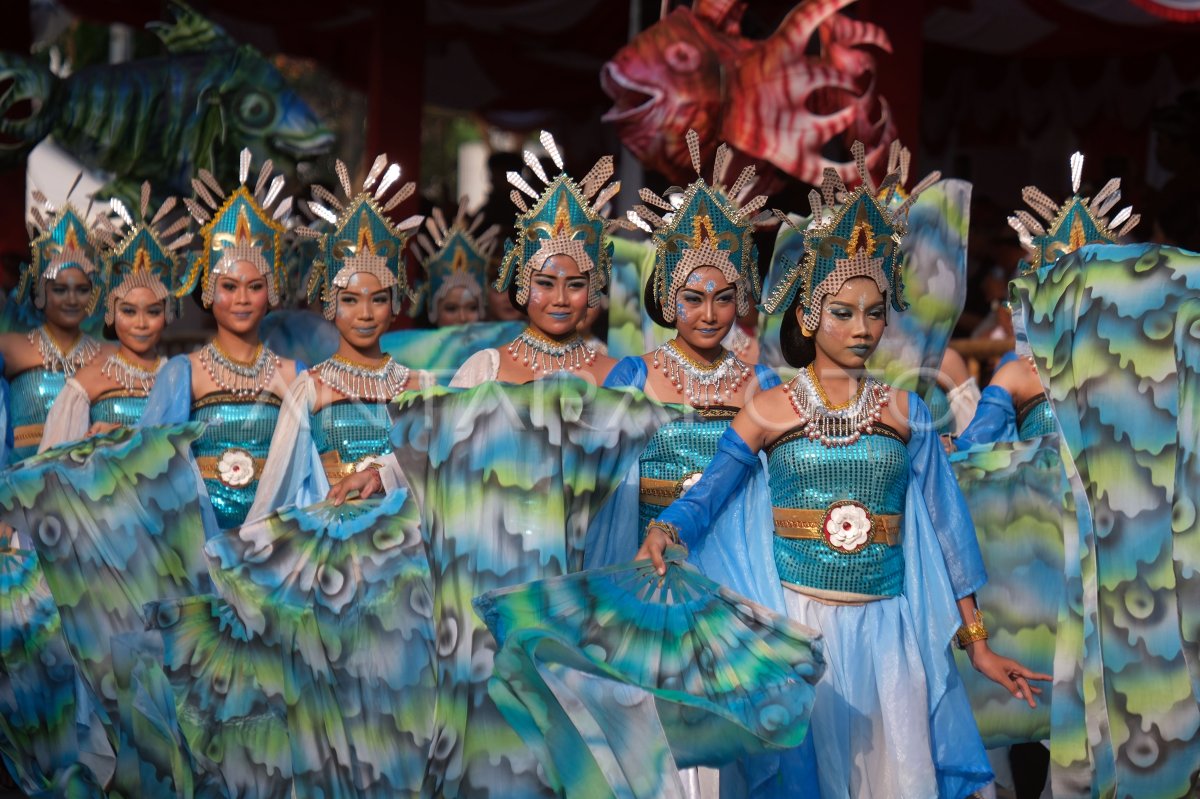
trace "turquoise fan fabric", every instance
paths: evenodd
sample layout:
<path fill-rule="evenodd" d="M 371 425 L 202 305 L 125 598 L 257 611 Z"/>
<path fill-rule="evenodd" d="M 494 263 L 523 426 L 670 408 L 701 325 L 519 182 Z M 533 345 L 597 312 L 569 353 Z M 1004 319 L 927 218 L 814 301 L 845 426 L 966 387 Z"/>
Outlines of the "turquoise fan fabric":
<path fill-rule="evenodd" d="M 658 425 L 678 417 L 678 413 L 645 398 L 640 392 L 599 389 L 575 378 L 559 376 L 520 386 L 487 383 L 469 390 L 435 389 L 402 395 L 391 443 L 418 506 L 431 569 L 437 688 L 434 740 L 423 790 L 426 795 L 457 797 L 554 796 L 554 791 L 536 755 L 502 716 L 486 689 L 498 646 L 472 609 L 471 599 L 486 591 L 580 570 L 589 521 L 629 469 Z"/>
<path fill-rule="evenodd" d="M 127 428 L 52 449 L 0 473 L 0 517 L 27 536 L 37 551 L 45 578 L 61 617 L 64 639 L 108 733 L 110 742 L 116 749 L 118 736 L 112 721 L 118 718 L 109 642 L 114 635 L 144 629 L 143 604 L 158 598 L 192 596 L 208 587 L 207 566 L 203 556 L 204 533 L 194 474 L 187 461 L 189 446 L 201 430 L 196 424 L 137 430 Z"/>
<path fill-rule="evenodd" d="M 174 699 L 175 716 L 192 764 L 192 777 L 197 795 L 257 799 L 285 799 L 292 795 L 290 747 L 279 652 L 250 635 L 228 605 L 213 594 L 146 603 L 147 630 L 159 633 L 163 644 L 162 669 Z M 151 686 L 140 686 L 141 690 L 163 696 Z M 163 705 L 163 717 L 169 719 L 171 707 Z"/>
<path fill-rule="evenodd" d="M 742 756 L 798 746 L 804 741 L 816 683 L 824 667 L 815 632 L 729 591 L 683 563 L 684 552 L 679 550 L 666 575 L 660 578 L 648 561 L 596 569 L 489 592 L 476 599 L 475 607 L 501 646 L 489 691 L 507 719 L 533 749 L 546 754 L 545 768 L 556 788 L 568 797 L 675 795 L 679 790 L 676 766 L 721 765 Z"/>
<path fill-rule="evenodd" d="M 233 607 L 252 638 L 276 653 L 281 666 L 295 793 L 297 798 L 402 797 L 419 795 L 432 733 L 435 700 L 431 585 L 417 509 L 402 490 L 380 499 L 350 502 L 338 507 L 323 502 L 303 509 L 286 508 L 254 524 L 226 532 L 206 544 L 216 586 Z"/>
<path fill-rule="evenodd" d="M 489 348 L 500 349 L 515 339 L 526 326 L 524 321 L 482 322 L 428 329 L 399 330 L 384 334 L 380 341 L 381 350 L 403 366 L 432 372 L 440 384 L 447 385 L 456 371 L 474 352 Z"/>
<path fill-rule="evenodd" d="M 114 757 L 103 738 L 100 742 L 106 763 L 98 763 L 87 749 L 86 727 L 77 728 L 76 670 L 62 636 L 60 616 L 43 578 L 35 552 L 10 550 L 0 552 L 0 751 L 5 765 L 25 795 L 103 796 L 99 783 L 88 762 L 111 774 Z"/>
<path fill-rule="evenodd" d="M 1057 435 L 1026 442 L 1002 442 L 955 455 L 950 460 L 970 511 L 990 578 L 976 596 L 996 650 L 1039 672 L 1052 673 L 1069 663 L 1055 656 L 1059 619 L 1065 611 L 1067 591 L 1064 575 L 1064 530 L 1074 535 L 1074 518 L 1066 510 L 1068 488 L 1062 468 Z M 954 652 L 986 747 L 996 747 L 1051 738 L 1051 691 L 1046 691 L 1036 712 L 995 683 L 979 674 L 960 650 Z M 1079 664 L 1071 663 L 1065 675 L 1066 685 L 1072 685 Z"/>
<path fill-rule="evenodd" d="M 1200 524 L 1196 512 L 1197 403 L 1194 368 L 1200 333 L 1195 314 L 1200 288 L 1200 255 L 1164 246 L 1093 245 L 1077 250 L 1031 276 L 1019 277 L 1014 286 L 1029 343 L 1061 429 L 1061 452 L 1077 513 L 1083 635 L 1082 676 L 1092 780 L 1078 795 L 1165 798 L 1197 795 L 1200 768 Z"/>

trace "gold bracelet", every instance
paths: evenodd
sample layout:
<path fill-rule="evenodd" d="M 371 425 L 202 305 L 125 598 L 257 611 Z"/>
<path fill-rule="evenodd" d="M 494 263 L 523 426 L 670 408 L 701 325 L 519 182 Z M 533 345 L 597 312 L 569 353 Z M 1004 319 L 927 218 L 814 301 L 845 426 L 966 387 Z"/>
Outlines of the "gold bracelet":
<path fill-rule="evenodd" d="M 678 528 L 674 525 L 668 522 L 654 520 L 647 525 L 647 535 L 651 529 L 658 529 L 666 535 L 672 544 L 678 545 L 682 544 Z"/>
<path fill-rule="evenodd" d="M 974 622 L 970 624 L 960 626 L 956 634 L 957 643 L 960 649 L 965 649 L 972 643 L 982 640 L 988 639 L 989 635 L 983 620 L 983 614 L 976 608 L 974 612 Z"/>

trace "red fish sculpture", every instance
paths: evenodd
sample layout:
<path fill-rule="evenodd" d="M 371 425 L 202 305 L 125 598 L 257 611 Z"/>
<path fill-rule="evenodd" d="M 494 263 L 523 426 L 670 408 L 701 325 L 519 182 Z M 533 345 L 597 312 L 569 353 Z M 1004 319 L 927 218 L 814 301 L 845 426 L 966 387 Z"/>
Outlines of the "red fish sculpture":
<path fill-rule="evenodd" d="M 740 36 L 740 20 L 747 4 L 728 0 L 694 0 L 691 8 L 679 6 L 627 44 L 602 68 L 601 83 L 615 105 L 602 119 L 615 123 L 623 144 L 649 168 L 684 183 L 693 172 L 684 135 L 689 128 L 699 131 L 705 160 L 711 159 L 719 141 L 727 142 L 748 163 L 755 163 L 767 177 L 764 183 L 778 185 L 781 173 L 817 185 L 826 166 L 834 168 L 846 183 L 857 177 L 854 163 L 833 161 L 822 155 L 822 148 L 836 137 L 865 142 L 869 167 L 880 166 L 896 133 L 887 104 L 876 92 L 874 57 L 868 46 L 891 52 L 887 34 L 877 26 L 836 13 L 855 0 L 805 0 L 792 9 L 774 33 L 763 41 Z M 814 32 L 820 35 L 820 54 L 805 54 Z"/>

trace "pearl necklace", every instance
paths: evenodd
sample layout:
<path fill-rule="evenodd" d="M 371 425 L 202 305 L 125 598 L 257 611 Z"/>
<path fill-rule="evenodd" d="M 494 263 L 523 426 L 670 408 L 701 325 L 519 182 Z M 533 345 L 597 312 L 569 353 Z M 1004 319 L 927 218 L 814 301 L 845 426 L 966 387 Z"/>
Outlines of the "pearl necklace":
<path fill-rule="evenodd" d="M 672 339 L 654 351 L 652 361 L 653 367 L 661 370 L 678 392 L 684 395 L 688 404 L 704 407 L 728 401 L 751 376 L 751 369 L 730 351 L 725 350 L 714 363 L 705 363 L 697 360 L 681 349 L 676 340 Z"/>
<path fill-rule="evenodd" d="M 157 374 L 165 363 L 167 359 L 159 357 L 152 369 L 147 369 L 141 365 L 128 359 L 119 351 L 109 357 L 101 367 L 101 373 L 119 385 L 127 392 L 135 393 L 148 394 L 153 387 Z"/>
<path fill-rule="evenodd" d="M 873 424 L 881 419 L 883 409 L 890 401 L 890 387 L 871 377 L 865 377 L 859 381 L 857 392 L 850 401 L 840 406 L 834 406 L 825 393 L 811 364 L 798 373 L 788 385 L 792 404 L 804 433 L 811 440 L 817 441 L 826 447 L 848 446 L 858 441 L 862 435 L 871 433 Z"/>
<path fill-rule="evenodd" d="M 237 360 L 223 351 L 219 344 L 214 340 L 200 350 L 199 359 L 210 377 L 219 388 L 238 397 L 249 397 L 262 393 L 270 383 L 281 360 L 275 353 L 259 344 L 251 360 L 245 362 Z"/>
<path fill-rule="evenodd" d="M 338 355 L 334 355 L 314 369 L 315 373 L 321 382 L 347 397 L 374 402 L 387 402 L 402 392 L 409 379 L 410 370 L 396 362 L 389 355 L 372 365 L 357 363 Z"/>
<path fill-rule="evenodd" d="M 37 347 L 44 370 L 51 372 L 62 372 L 69 378 L 80 368 L 90 363 L 100 353 L 100 345 L 91 337 L 81 334 L 66 354 L 45 327 L 42 326 L 28 333 L 27 337 L 30 344 Z"/>
<path fill-rule="evenodd" d="M 577 333 L 563 342 L 557 342 L 531 327 L 526 329 L 508 346 L 508 350 L 514 361 L 518 361 L 529 367 L 535 374 L 539 372 L 550 373 L 563 370 L 578 371 L 592 364 L 597 356 L 597 351 L 588 346 L 583 338 Z"/>

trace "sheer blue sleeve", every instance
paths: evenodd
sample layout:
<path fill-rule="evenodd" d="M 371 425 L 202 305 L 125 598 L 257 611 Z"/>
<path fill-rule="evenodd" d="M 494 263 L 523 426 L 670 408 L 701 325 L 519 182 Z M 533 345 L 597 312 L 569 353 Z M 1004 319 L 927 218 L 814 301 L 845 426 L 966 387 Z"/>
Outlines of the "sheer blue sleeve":
<path fill-rule="evenodd" d="M 615 365 L 604 382 L 604 388 L 618 388 L 629 387 L 644 390 L 648 374 L 648 370 L 645 362 L 641 356 L 625 356 Z"/>
<path fill-rule="evenodd" d="M 911 436 L 908 446 L 913 482 L 922 495 L 943 556 L 955 599 L 960 599 L 976 592 L 987 580 L 986 573 L 972 518 L 924 402 L 916 395 L 909 392 L 909 419 Z"/>
<path fill-rule="evenodd" d="M 782 382 L 778 375 L 769 367 L 763 364 L 759 364 L 754 367 L 756 376 L 759 382 L 759 386 L 760 390 L 766 390 L 781 385 Z"/>
<path fill-rule="evenodd" d="M 175 424 L 183 423 L 189 421 L 191 410 L 191 362 L 187 355 L 180 355 L 171 358 L 159 373 L 148 398 L 145 410 L 137 426 L 142 427 L 154 425 Z"/>
<path fill-rule="evenodd" d="M 982 390 L 980 399 L 975 415 L 968 426 L 956 440 L 957 448 L 963 450 L 980 445 L 994 443 L 998 441 L 1014 441 L 1019 439 L 1016 423 L 1016 413 L 1012 396 L 1001 386 L 989 385 Z"/>
<path fill-rule="evenodd" d="M 661 513 L 657 520 L 674 525 L 679 530 L 682 542 L 691 549 L 708 533 L 713 521 L 734 494 L 761 466 L 758 457 L 731 426 L 721 437 L 716 454 L 699 481 Z"/>
<path fill-rule="evenodd" d="M 7 466 L 13 446 L 13 430 L 11 422 L 10 405 L 10 394 L 8 382 L 4 376 L 6 365 L 4 357 L 0 353 L 0 430 L 4 431 L 0 441 L 0 468 Z"/>

